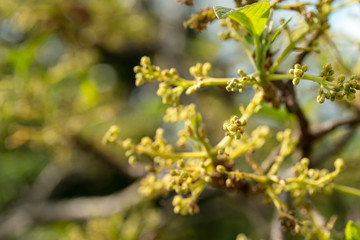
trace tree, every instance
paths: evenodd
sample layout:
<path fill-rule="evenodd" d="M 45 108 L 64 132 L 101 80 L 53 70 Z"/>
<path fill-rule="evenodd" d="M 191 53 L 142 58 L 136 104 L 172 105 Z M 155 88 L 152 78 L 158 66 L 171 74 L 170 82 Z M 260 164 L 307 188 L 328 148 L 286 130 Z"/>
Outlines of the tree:
<path fill-rule="evenodd" d="M 196 64 L 189 68 L 190 77 L 183 71 L 178 61 L 173 61 L 181 70 L 163 69 L 153 64 L 150 57 L 142 57 L 139 65 L 134 68 L 136 83 L 143 90 L 136 96 L 140 117 L 124 121 L 124 114 L 131 114 L 131 110 L 125 109 L 118 126 L 111 126 L 103 139 L 103 143 L 121 145 L 130 164 L 140 170 L 144 164 L 148 174 L 137 181 L 113 195 L 66 200 L 55 188 L 60 178 L 55 177 L 53 183 L 43 195 L 38 193 L 49 179 L 44 173 L 32 185 L 33 190 L 3 219 L 0 231 L 6 237 L 14 230 L 42 222 L 55 222 L 59 220 L 80 220 L 115 215 L 109 218 L 88 220 L 82 227 L 71 222 L 63 233 L 65 239 L 169 239 L 196 238 L 233 239 L 257 238 L 288 239 L 329 239 L 342 238 L 349 212 L 355 212 L 356 204 L 349 205 L 345 201 L 359 201 L 350 195 L 360 196 L 359 189 L 348 187 L 359 182 L 352 174 L 358 167 L 345 167 L 356 163 L 358 137 L 355 131 L 360 120 L 356 96 L 360 86 L 356 63 L 347 64 L 329 25 L 330 14 L 359 1 L 338 1 L 320 0 L 316 3 L 281 1 L 236 1 L 234 8 L 218 7 L 203 9 L 183 24 L 198 31 L 205 30 L 209 22 L 219 22 L 225 30 L 220 33 L 221 40 L 233 40 L 241 45 L 242 67 L 238 69 L 230 64 L 227 74 L 221 62 Z M 63 160 L 66 155 L 74 163 L 80 151 L 84 159 L 89 158 L 88 151 L 93 152 L 92 158 L 101 159 L 109 165 L 117 167 L 127 185 L 143 173 L 134 171 L 115 160 L 114 156 L 122 156 L 117 147 L 97 147 L 88 136 L 95 133 L 84 131 L 85 120 L 94 126 L 102 112 L 102 125 L 109 125 L 109 119 L 103 111 L 114 108 L 116 92 L 111 96 L 101 94 L 102 85 L 110 82 L 91 80 L 91 76 L 111 75 L 109 66 L 95 65 L 96 58 L 85 57 L 78 63 L 83 65 L 79 71 L 61 71 L 64 75 L 54 78 L 52 67 L 34 57 L 32 44 L 22 53 L 28 58 L 9 58 L 10 72 L 5 75 L 20 82 L 29 79 L 42 88 L 25 86 L 18 96 L 26 104 L 34 102 L 41 103 L 38 115 L 13 106 L 17 101 L 6 96 L 8 107 L 2 121 L 7 125 L 4 135 L 4 149 L 33 152 L 32 146 L 38 136 L 31 131 L 40 130 L 40 154 L 45 152 L 44 146 L 49 146 L 50 154 Z M 74 46 L 74 56 L 60 61 L 55 61 L 57 66 L 77 58 L 80 48 L 72 38 L 77 35 L 88 53 L 96 53 L 106 58 L 107 54 L 114 54 L 119 36 L 126 36 L 127 32 L 119 33 L 101 18 L 118 4 L 107 6 L 90 1 L 85 4 L 79 3 L 50 5 L 74 19 L 84 21 L 84 28 L 75 29 L 57 20 L 63 14 L 53 14 L 46 22 L 44 30 L 57 23 L 55 33 L 70 46 Z M 65 84 L 69 74 L 82 80 L 72 98 L 59 101 L 57 95 L 68 91 L 66 86 L 52 95 L 50 90 Z M 134 132 L 136 128 L 145 128 L 153 113 L 154 109 L 164 115 L 162 124 L 157 120 L 149 127 L 162 126 L 155 131 L 155 138 L 140 137 L 141 132 Z M 164 105 L 157 104 L 149 111 L 152 87 L 146 82 L 160 82 L 157 92 Z M 350 221 L 345 232 L 345 238 L 357 237 L 358 228 Z M 275 17 L 283 9 L 295 16 L 281 21 Z M 167 47 L 162 59 L 183 56 Z M 194 217 L 178 217 L 166 210 L 171 201 L 173 212 Z M 53 160 L 43 172 L 54 176 Z M 195 223 L 208 219 L 206 232 Z M 144 45 L 152 38 L 142 37 L 140 30 L 134 39 L 145 39 Z M 157 28 L 142 28 L 149 37 L 154 31 L 145 30 Z M 177 1 L 190 6 L 194 5 L 194 1 Z M 8 84 L 14 89 L 19 88 L 14 80 Z M 206 62 L 213 48 L 206 48 Z M 169 18 L 158 26 L 170 26 Z M 29 31 L 38 40 L 41 33 Z M 113 37 L 102 39 L 104 31 Z M 28 122 L 37 122 L 36 127 L 28 126 Z M 307 90 L 307 86 L 316 89 L 317 93 Z M 37 68 L 37 60 L 46 67 Z M 147 199 L 136 194 L 137 188 Z M 58 201 L 53 201 L 55 192 L 59 197 Z M 23 93 L 29 93 L 31 97 L 23 98 Z M 65 132 L 62 122 L 68 123 Z M 78 191 L 75 196 L 87 195 Z M 198 46 L 207 46 L 203 40 Z M 120 118 L 111 113 L 110 118 Z M 333 206 L 341 206 L 337 212 Z M 326 110 L 332 106 L 337 106 L 332 110 Z M 51 79 L 50 84 L 43 79 Z"/>

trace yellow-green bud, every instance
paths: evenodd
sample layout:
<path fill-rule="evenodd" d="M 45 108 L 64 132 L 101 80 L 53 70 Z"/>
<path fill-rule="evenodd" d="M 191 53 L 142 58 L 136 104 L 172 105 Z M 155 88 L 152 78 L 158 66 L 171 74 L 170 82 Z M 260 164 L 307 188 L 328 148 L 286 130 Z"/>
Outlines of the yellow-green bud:
<path fill-rule="evenodd" d="M 185 161 L 183 159 L 179 159 L 181 160 L 178 160 L 176 164 L 177 164 L 177 167 L 182 168 L 186 167 L 185 166 Z"/>
<path fill-rule="evenodd" d="M 300 82 L 300 78 L 297 77 L 292 80 L 293 85 L 295 85 L 295 86 L 299 84 Z"/>
<path fill-rule="evenodd" d="M 212 182 L 212 178 L 209 176 L 205 176 L 204 178 L 205 182 L 210 183 Z"/>
<path fill-rule="evenodd" d="M 303 73 L 301 69 L 295 69 L 294 72 L 294 76 L 299 77 L 300 77 L 304 74 Z"/>
<path fill-rule="evenodd" d="M 192 76 L 196 76 L 197 75 L 196 72 L 196 68 L 197 67 L 193 66 L 191 67 L 190 67 L 189 71 Z"/>
<path fill-rule="evenodd" d="M 226 186 L 226 187 L 230 188 L 233 184 L 233 181 L 229 178 L 227 178 L 225 182 Z"/>
<path fill-rule="evenodd" d="M 203 70 L 202 74 L 205 76 L 208 74 L 211 69 L 211 64 L 208 62 L 207 62 L 203 64 Z"/>
<path fill-rule="evenodd" d="M 226 174 L 227 172 L 226 168 L 222 165 L 218 165 L 217 164 L 216 169 L 219 173 Z"/>
<path fill-rule="evenodd" d="M 133 69 L 135 73 L 137 73 L 141 72 L 141 67 L 139 66 L 135 66 Z"/>
<path fill-rule="evenodd" d="M 334 164 L 335 168 L 339 170 L 343 170 L 345 166 L 344 161 L 343 159 L 339 158 L 335 160 Z"/>
<path fill-rule="evenodd" d="M 322 95 L 318 95 L 317 100 L 318 103 L 321 104 L 325 102 L 325 96 L 321 94 Z"/>
<path fill-rule="evenodd" d="M 140 61 L 140 64 L 143 66 L 150 65 L 151 63 L 151 61 L 149 57 L 145 56 L 143 56 Z"/>
<path fill-rule="evenodd" d="M 132 157 L 131 155 L 128 159 L 128 163 L 133 166 L 136 164 L 136 157 L 132 155 Z"/>
<path fill-rule="evenodd" d="M 310 160 L 308 158 L 304 158 L 302 159 L 301 160 L 301 164 L 307 168 L 309 166 Z"/>
<path fill-rule="evenodd" d="M 304 64 L 302 67 L 302 71 L 305 72 L 308 70 L 308 66 Z"/>

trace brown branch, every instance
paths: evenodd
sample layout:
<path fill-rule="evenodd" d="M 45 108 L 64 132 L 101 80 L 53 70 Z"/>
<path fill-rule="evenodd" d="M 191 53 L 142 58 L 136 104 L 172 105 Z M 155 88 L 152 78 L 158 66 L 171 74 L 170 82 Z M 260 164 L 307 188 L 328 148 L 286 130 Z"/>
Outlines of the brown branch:
<path fill-rule="evenodd" d="M 309 48 L 312 47 L 315 42 L 324 32 L 320 29 L 318 29 L 305 44 L 305 48 Z M 295 65 L 297 63 L 301 64 L 304 60 L 306 56 L 311 52 L 307 51 L 302 51 L 296 58 L 293 65 Z"/>
<path fill-rule="evenodd" d="M 246 160 L 255 172 L 259 175 L 264 175 L 264 173 L 260 168 L 256 162 L 255 162 L 251 156 L 252 155 L 252 151 L 250 152 L 249 152 L 245 154 L 245 158 Z"/>
<path fill-rule="evenodd" d="M 360 116 L 358 116 L 351 118 L 347 119 L 343 119 L 339 120 L 331 121 L 323 123 L 314 130 L 312 132 L 314 139 L 318 139 L 329 133 L 337 128 L 341 127 L 342 126 L 354 126 L 360 123 Z"/>
<path fill-rule="evenodd" d="M 46 166 L 45 166 L 32 185 L 25 196 L 23 197 L 21 202 L 28 202 L 43 201 L 48 198 L 54 189 L 67 175 L 67 170 L 63 166 L 59 166 L 56 162 L 52 161 Z"/>
<path fill-rule="evenodd" d="M 310 130 L 309 123 L 306 117 L 300 107 L 297 101 L 296 96 L 293 85 L 291 81 L 283 82 L 277 81 L 276 85 L 281 94 L 281 101 L 285 104 L 286 108 L 289 113 L 293 113 L 296 117 L 298 121 L 299 127 L 299 140 L 298 147 L 300 150 L 300 158 L 307 157 L 310 155 L 312 143 L 313 143 L 313 137 Z"/>
<path fill-rule="evenodd" d="M 144 200 L 137 192 L 138 182 L 136 182 L 121 191 L 108 196 L 100 197 L 78 198 L 53 202 L 24 203 L 1 218 L 0 225 L 0 239 L 6 239 L 18 231 L 26 229 L 37 223 L 61 221 L 64 220 L 83 220 L 95 217 L 106 217 L 118 213 L 138 204 Z"/>

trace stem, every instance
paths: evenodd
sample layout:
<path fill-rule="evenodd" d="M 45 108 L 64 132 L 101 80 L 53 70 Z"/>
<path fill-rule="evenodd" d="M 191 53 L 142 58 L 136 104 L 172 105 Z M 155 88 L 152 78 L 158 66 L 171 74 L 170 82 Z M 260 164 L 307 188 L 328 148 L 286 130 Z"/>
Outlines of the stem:
<path fill-rule="evenodd" d="M 274 191 L 271 186 L 267 185 L 265 186 L 267 195 L 271 198 L 271 199 L 273 203 L 276 208 L 279 215 L 280 216 L 284 216 L 294 220 L 295 218 L 292 216 L 283 211 L 283 208 L 286 209 L 286 205 L 282 202 L 280 200 Z"/>
<path fill-rule="evenodd" d="M 232 32 L 236 38 L 233 39 L 240 41 L 244 47 L 245 51 L 245 52 L 251 63 L 255 70 L 256 68 L 257 70 L 257 66 L 254 60 L 252 55 L 252 51 L 250 50 L 249 46 L 245 40 L 244 41 L 244 37 L 239 34 L 236 30 L 232 29 L 231 28 Z"/>
<path fill-rule="evenodd" d="M 310 75 L 303 75 L 301 78 L 301 79 L 306 80 L 310 80 L 314 82 L 316 82 L 321 85 L 322 84 L 329 85 L 336 88 L 337 84 L 323 79 L 323 77 L 316 76 Z M 294 77 L 293 75 L 289 74 L 268 74 L 267 76 L 266 74 L 266 79 L 271 81 L 271 80 L 275 81 L 276 80 L 284 80 L 293 79 Z"/>
<path fill-rule="evenodd" d="M 202 80 L 201 81 L 204 87 L 207 86 L 225 86 L 229 83 L 227 82 L 230 81 L 234 78 L 219 78 L 207 77 Z M 198 80 L 190 80 L 180 79 L 183 81 L 180 83 L 175 85 L 183 87 L 186 89 L 193 86 L 198 83 Z M 249 85 L 251 85 L 255 83 L 255 82 L 250 80 L 246 80 L 245 79 L 244 84 Z M 253 76 L 257 74 L 252 74 Z"/>
<path fill-rule="evenodd" d="M 243 144 L 239 146 L 238 146 L 235 150 L 231 152 L 228 158 L 230 159 L 234 159 L 239 156 L 242 155 L 247 152 L 252 148 L 247 145 Z"/>
<path fill-rule="evenodd" d="M 256 182 L 265 184 L 265 183 L 269 182 L 269 178 L 267 176 L 259 175 L 251 173 L 249 173 L 241 172 L 237 170 L 234 172 L 230 172 L 229 175 L 232 176 L 239 177 L 237 178 L 243 179 L 243 178 L 256 181 Z"/>
<path fill-rule="evenodd" d="M 205 149 L 208 157 L 211 158 L 211 159 L 214 163 L 216 159 L 215 154 L 212 153 L 212 147 L 209 142 L 208 142 L 206 138 L 204 139 L 199 133 L 199 132 L 198 128 L 195 128 L 196 137 L 195 139 L 201 143 Z"/>
<path fill-rule="evenodd" d="M 256 36 L 254 37 L 255 41 L 256 59 L 256 67 L 259 74 L 260 83 L 261 85 L 265 85 L 266 81 L 264 76 L 265 74 L 263 60 L 262 50 L 262 45 L 260 40 L 260 36 Z"/>
<path fill-rule="evenodd" d="M 165 158 L 173 159 L 190 158 L 202 158 L 207 157 L 208 153 L 203 151 L 201 152 L 187 152 L 171 153 L 165 154 L 167 153 L 160 153 L 140 146 L 136 146 L 135 151 L 141 154 L 145 154 L 151 156 L 159 156 Z"/>
<path fill-rule="evenodd" d="M 216 152 L 221 149 L 224 148 L 230 144 L 234 137 L 233 135 L 229 136 L 226 136 L 215 146 L 214 151 Z"/>
<path fill-rule="evenodd" d="M 229 81 L 233 79 L 231 78 L 205 78 L 205 79 L 201 81 L 204 83 L 204 86 L 226 86 L 228 82 Z"/>
<path fill-rule="evenodd" d="M 350 187 L 338 184 L 333 184 L 333 189 L 339 192 L 344 193 L 358 197 L 360 197 L 360 190 L 355 188 Z"/>
<path fill-rule="evenodd" d="M 309 31 L 308 29 L 307 31 L 303 32 L 298 38 L 293 41 L 290 42 L 290 43 L 285 49 L 279 57 L 274 63 L 270 69 L 269 73 L 274 73 L 282 62 L 295 47 L 296 43 L 302 40 L 306 35 Z"/>

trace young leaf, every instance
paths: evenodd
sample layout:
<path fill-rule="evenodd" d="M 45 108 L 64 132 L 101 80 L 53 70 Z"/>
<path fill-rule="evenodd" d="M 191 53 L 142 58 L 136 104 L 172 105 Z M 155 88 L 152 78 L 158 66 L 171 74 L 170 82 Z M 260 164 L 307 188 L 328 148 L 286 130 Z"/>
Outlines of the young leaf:
<path fill-rule="evenodd" d="M 345 239 L 348 240 L 360 240 L 360 231 L 354 223 L 353 221 L 349 221 L 345 229 Z"/>
<path fill-rule="evenodd" d="M 259 2 L 245 7 L 233 9 L 224 7 L 215 6 L 214 9 L 216 16 L 220 19 L 228 16 L 242 25 L 248 30 L 251 35 L 256 36 L 260 36 L 264 29 L 269 17 L 270 8 L 270 4 L 267 0 L 262 2 Z"/>
<path fill-rule="evenodd" d="M 272 37 L 271 42 L 269 43 L 273 43 L 276 38 L 280 33 L 280 32 L 282 29 L 283 28 L 291 21 L 292 17 L 293 16 L 289 17 L 283 24 L 281 24 Z"/>
<path fill-rule="evenodd" d="M 271 39 L 267 44 L 264 50 L 265 51 L 267 51 L 270 47 L 270 46 L 275 40 L 280 33 L 282 29 L 283 28 L 289 23 L 292 18 L 292 16 L 290 17 L 282 24 L 281 24 L 273 35 Z"/>

